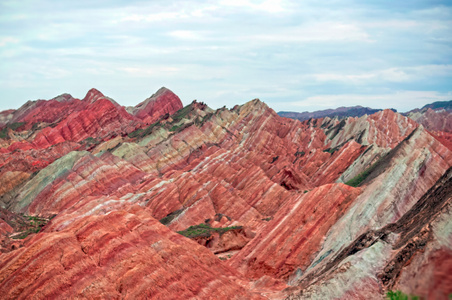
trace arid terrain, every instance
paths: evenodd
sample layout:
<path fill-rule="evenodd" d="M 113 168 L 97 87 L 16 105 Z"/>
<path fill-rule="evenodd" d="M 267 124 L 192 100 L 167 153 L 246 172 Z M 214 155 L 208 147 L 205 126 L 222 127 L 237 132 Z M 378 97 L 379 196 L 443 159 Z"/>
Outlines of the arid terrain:
<path fill-rule="evenodd" d="M 236 107 L 214 110 L 204 103 L 195 101 L 184 107 L 177 95 L 164 87 L 134 107 L 124 107 L 94 88 L 81 101 L 66 93 L 50 100 L 29 101 L 18 109 L 0 112 L 0 299 L 383 299 L 388 291 L 399 291 L 426 299 L 447 299 L 452 292 L 452 112 L 449 102 L 424 107 L 402 114 L 387 109 L 360 116 L 329 116 L 301 121 L 282 117 L 258 98 Z"/>

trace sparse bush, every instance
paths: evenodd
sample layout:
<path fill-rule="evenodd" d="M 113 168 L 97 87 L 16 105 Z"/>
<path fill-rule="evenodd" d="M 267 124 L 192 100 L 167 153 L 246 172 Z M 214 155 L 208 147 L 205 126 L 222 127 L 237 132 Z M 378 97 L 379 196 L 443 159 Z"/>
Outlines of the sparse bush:
<path fill-rule="evenodd" d="M 381 160 L 379 160 L 368 168 L 350 180 L 346 182 L 345 183 L 345 184 L 353 187 L 357 187 L 374 171 L 378 165 L 380 161 Z"/>
<path fill-rule="evenodd" d="M 228 231 L 236 229 L 240 229 L 243 227 L 241 226 L 235 226 L 220 228 L 214 228 L 212 227 L 208 224 L 202 223 L 202 224 L 191 226 L 188 228 L 182 231 L 178 231 L 178 233 L 184 236 L 189 238 L 202 237 L 210 237 L 213 232 L 217 232 L 221 235 Z"/>
<path fill-rule="evenodd" d="M 395 291 L 389 290 L 386 295 L 386 299 L 391 300 L 419 300 L 420 298 L 418 296 L 408 295 L 400 291 Z"/>
<path fill-rule="evenodd" d="M 301 157 L 306 154 L 305 153 L 304 151 L 297 151 L 295 154 L 296 157 Z"/>

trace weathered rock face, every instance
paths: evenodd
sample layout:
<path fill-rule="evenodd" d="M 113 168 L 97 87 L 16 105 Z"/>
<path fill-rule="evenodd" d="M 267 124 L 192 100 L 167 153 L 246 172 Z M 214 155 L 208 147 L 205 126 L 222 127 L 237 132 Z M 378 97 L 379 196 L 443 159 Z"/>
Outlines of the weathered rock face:
<path fill-rule="evenodd" d="M 422 198 L 396 222 L 388 224 L 380 229 L 367 231 L 355 239 L 337 255 L 330 259 L 320 267 L 314 267 L 312 272 L 301 277 L 301 291 L 292 294 L 288 299 L 337 298 L 346 298 L 351 297 L 359 299 L 373 298 L 385 289 L 399 289 L 408 294 L 413 294 L 430 299 L 445 299 L 452 292 L 450 271 L 451 239 L 451 229 L 450 208 L 452 204 L 452 168 L 450 168 Z"/>
<path fill-rule="evenodd" d="M 418 123 L 424 126 L 427 130 L 435 132 L 442 131 L 452 133 L 452 110 L 433 110 L 429 108 L 427 110 L 408 114 L 408 118 L 409 117 Z"/>
<path fill-rule="evenodd" d="M 63 216 L 58 216 L 50 222 L 42 232 L 28 239 L 23 247 L 15 251 L 3 254 L 0 264 L 0 293 L 3 299 L 32 298 L 46 299 L 56 297 L 75 298 L 178 299 L 198 298 L 203 299 L 213 298 L 234 299 L 264 299 L 245 289 L 236 273 L 223 264 L 207 249 L 171 231 L 157 221 L 140 206 L 128 206 L 127 210 L 109 210 L 108 205 L 87 201 L 82 205 L 69 211 Z M 78 218 L 67 218 L 74 215 Z"/>
<path fill-rule="evenodd" d="M 450 109 L 450 105 L 451 101 L 447 102 L 449 103 L 448 109 L 440 108 L 435 109 L 429 108 L 425 108 L 421 110 L 415 110 L 407 114 L 408 118 L 409 117 L 418 123 L 423 125 L 434 137 L 446 146 L 452 151 L 452 109 Z"/>
<path fill-rule="evenodd" d="M 326 135 L 333 140 L 331 144 L 332 148 L 340 146 L 351 139 L 355 140 L 359 143 L 366 145 L 375 144 L 380 147 L 387 148 L 393 148 L 414 130 L 419 125 L 409 118 L 403 116 L 388 109 L 387 109 L 368 116 L 366 115 L 360 118 L 350 118 L 342 120 L 337 124 L 332 120 L 328 119 L 324 121 L 322 125 L 327 128 Z"/>
<path fill-rule="evenodd" d="M 179 98 L 170 91 L 163 88 L 136 107 L 126 109 L 93 88 L 82 101 L 65 94 L 48 101 L 30 102 L 19 110 L 0 113 L 0 122 L 5 122 L 0 149 L 0 203 L 7 213 L 0 214 L 0 294 L 6 298 L 113 298 L 198 299 L 323 298 L 379 298 L 389 288 L 425 296 L 438 297 L 448 292 L 449 281 L 439 278 L 450 271 L 450 218 L 448 214 L 450 177 L 452 153 L 445 143 L 449 131 L 426 129 L 411 119 L 387 109 L 362 118 L 294 120 L 282 118 L 258 99 L 230 109 L 213 110 L 203 103 L 194 102 L 183 108 Z M 417 270 L 432 274 L 427 282 Z M 65 104 L 68 115 L 59 115 L 63 108 Z"/>
<path fill-rule="evenodd" d="M 272 277 L 285 279 L 297 269 L 304 270 L 313 262 L 314 254 L 320 250 L 322 239 L 328 231 L 347 210 L 349 206 L 360 193 L 359 189 L 340 184 L 328 184 L 317 188 L 287 203 L 278 211 L 274 217 L 258 235 L 238 254 L 230 261 L 230 265 L 242 272 L 248 277 L 257 279 L 265 275 L 271 275 Z"/>
<path fill-rule="evenodd" d="M 350 206 L 348 211 L 338 220 L 325 237 L 321 250 L 316 255 L 314 262 L 305 272 L 293 275 L 291 282 L 303 290 L 293 299 L 302 299 L 316 296 L 330 298 L 344 298 L 351 295 L 358 298 L 370 297 L 381 293 L 384 289 L 393 287 L 385 285 L 380 276 L 385 263 L 389 260 L 392 254 L 391 246 L 383 241 L 391 241 L 391 235 L 386 239 L 379 229 L 395 222 L 402 224 L 408 223 L 407 213 L 413 216 L 413 212 L 419 212 L 416 203 L 452 164 L 452 159 L 450 151 L 420 127 L 389 153 L 369 174 L 367 178 L 363 180 L 362 192 Z M 380 243 L 376 243 L 379 239 L 383 239 Z"/>
<path fill-rule="evenodd" d="M 184 107 L 179 97 L 169 90 L 165 88 L 161 88 L 153 95 L 147 99 L 136 106 L 128 108 L 129 112 L 146 123 L 151 124 L 155 122 L 162 116 L 166 114 L 172 114 Z"/>
<path fill-rule="evenodd" d="M 121 106 L 95 89 L 91 89 L 81 101 L 68 94 L 64 94 L 48 101 L 42 100 L 28 102 L 17 110 L 5 111 L 1 113 L 0 122 L 4 127 L 0 136 L 1 153 L 0 162 L 0 180 L 2 188 L 0 190 L 0 204 L 7 205 L 18 189 L 27 179 L 59 158 L 74 150 L 91 150 L 99 144 L 125 135 L 145 125 L 143 121 L 130 114 Z M 162 103 L 169 99 L 169 95 L 174 95 L 182 106 L 180 100 L 167 89 L 161 89 L 158 94 Z M 154 109 L 152 115 L 154 119 L 161 117 L 171 111 L 162 109 Z M 178 105 L 173 105 L 175 110 Z"/>

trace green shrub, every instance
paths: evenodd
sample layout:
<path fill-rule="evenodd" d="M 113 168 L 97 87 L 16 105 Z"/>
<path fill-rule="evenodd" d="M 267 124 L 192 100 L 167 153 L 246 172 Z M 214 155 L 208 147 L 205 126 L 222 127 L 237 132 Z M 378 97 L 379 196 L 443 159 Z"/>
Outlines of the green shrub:
<path fill-rule="evenodd" d="M 85 139 L 84 138 L 83 143 L 93 145 L 91 144 L 96 144 L 96 145 L 100 143 L 100 141 L 99 141 L 93 137 L 89 137 Z"/>
<path fill-rule="evenodd" d="M 27 228 L 19 233 L 19 234 L 12 236 L 13 239 L 24 239 L 31 234 L 35 233 L 39 233 L 44 226 L 50 221 L 50 219 L 36 216 L 32 216 L 22 215 L 21 221 L 22 223 L 22 228 Z"/>
<path fill-rule="evenodd" d="M 305 153 L 304 151 L 297 151 L 295 154 L 296 157 L 301 157 L 306 154 Z"/>
<path fill-rule="evenodd" d="M 332 148 L 328 148 L 322 151 L 325 152 L 332 154 L 338 150 L 338 148 L 336 147 Z"/>
<path fill-rule="evenodd" d="M 160 126 L 162 126 L 161 125 L 160 121 L 157 122 L 152 124 L 145 129 L 138 129 L 128 134 L 128 137 L 132 138 L 143 137 L 151 133 L 155 127 Z"/>
<path fill-rule="evenodd" d="M 1 139 L 5 139 L 7 136 L 7 127 L 3 128 L 0 132 L 0 137 Z"/>
<path fill-rule="evenodd" d="M 391 300 L 419 300 L 419 298 L 418 296 L 408 295 L 400 291 L 395 291 L 389 290 L 386 295 L 386 299 Z"/>
<path fill-rule="evenodd" d="M 180 121 L 186 117 L 192 110 L 193 109 L 191 104 L 179 110 L 173 115 L 171 116 L 173 120 L 173 123 L 179 122 Z"/>
<path fill-rule="evenodd" d="M 172 212 L 165 217 L 160 220 L 160 224 L 161 223 L 164 225 L 168 225 L 170 223 L 185 210 L 183 208 Z"/>
<path fill-rule="evenodd" d="M 14 131 L 18 129 L 20 127 L 26 123 L 24 122 L 14 122 L 16 123 L 9 124 L 0 131 L 0 138 L 4 139 L 8 137 L 7 136 L 8 128 Z"/>
<path fill-rule="evenodd" d="M 381 161 L 381 159 L 380 159 L 365 170 L 350 180 L 346 182 L 345 183 L 345 184 L 353 187 L 357 187 L 373 172 L 380 163 Z"/>
<path fill-rule="evenodd" d="M 222 228 L 214 228 L 209 225 L 210 224 L 203 223 L 202 224 L 191 226 L 188 228 L 182 231 L 178 231 L 178 233 L 184 236 L 189 238 L 202 237 L 210 237 L 213 232 L 217 232 L 221 235 L 228 231 L 236 229 L 240 229 L 243 227 L 241 226 L 234 226 Z"/>
<path fill-rule="evenodd" d="M 16 123 L 8 124 L 7 127 L 8 127 L 15 131 L 16 130 L 20 127 L 26 123 L 24 122 L 14 122 Z"/>

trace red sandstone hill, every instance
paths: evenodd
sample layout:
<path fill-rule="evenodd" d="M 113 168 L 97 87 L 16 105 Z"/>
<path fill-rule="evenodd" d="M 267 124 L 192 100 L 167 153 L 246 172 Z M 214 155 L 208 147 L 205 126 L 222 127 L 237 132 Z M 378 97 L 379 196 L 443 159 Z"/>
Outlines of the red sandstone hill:
<path fill-rule="evenodd" d="M 324 118 L 301 121 L 281 117 L 259 99 L 231 109 L 212 110 L 206 104 L 195 101 L 184 107 L 178 97 L 167 89 L 163 88 L 135 107 L 125 108 L 95 89 L 90 90 L 82 101 L 65 94 L 48 101 L 29 102 L 19 109 L 1 112 L 0 162 L 0 295 L 5 299 L 89 298 L 170 299 L 364 299 L 382 298 L 387 290 L 397 290 L 431 299 L 443 299 L 452 293 L 452 241 L 450 208 L 452 199 L 452 152 L 446 136 L 451 129 L 446 121 L 432 129 L 428 122 L 418 123 L 391 110 L 383 110 L 371 115 L 338 119 Z"/>

